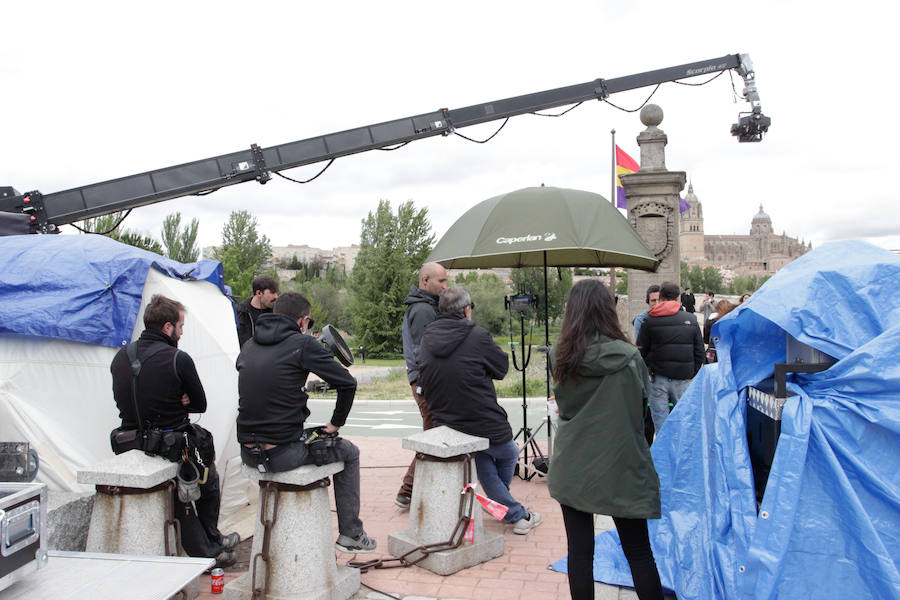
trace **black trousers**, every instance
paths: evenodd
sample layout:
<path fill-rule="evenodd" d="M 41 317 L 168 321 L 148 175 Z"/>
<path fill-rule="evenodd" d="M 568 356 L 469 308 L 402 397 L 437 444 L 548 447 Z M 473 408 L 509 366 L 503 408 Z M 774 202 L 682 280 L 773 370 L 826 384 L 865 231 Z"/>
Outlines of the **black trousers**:
<path fill-rule="evenodd" d="M 216 558 L 224 549 L 222 544 L 223 538 L 217 527 L 219 514 L 221 494 L 219 484 L 219 478 L 214 463 L 210 465 L 206 483 L 200 485 L 201 496 L 195 503 L 196 509 L 189 503 L 185 504 L 179 501 L 176 492 L 174 504 L 175 517 L 180 527 L 182 545 L 188 556 Z"/>
<path fill-rule="evenodd" d="M 594 536 L 593 515 L 565 505 L 561 505 L 567 537 L 568 549 L 568 577 L 571 599 L 576 600 L 594 600 L 593 564 Z M 631 570 L 636 593 L 640 600 L 662 600 L 663 596 L 661 584 L 649 540 L 646 519 L 632 519 L 613 517 L 614 522 L 622 544 L 623 550 Z"/>

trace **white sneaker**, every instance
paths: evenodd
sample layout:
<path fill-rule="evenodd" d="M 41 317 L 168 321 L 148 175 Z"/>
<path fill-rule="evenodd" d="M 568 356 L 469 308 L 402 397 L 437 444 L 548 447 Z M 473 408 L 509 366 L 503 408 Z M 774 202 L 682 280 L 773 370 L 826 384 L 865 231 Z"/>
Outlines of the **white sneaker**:
<path fill-rule="evenodd" d="M 524 535 L 541 524 L 542 518 L 540 514 L 529 510 L 528 517 L 521 519 L 514 524 L 513 533 L 521 535 Z"/>

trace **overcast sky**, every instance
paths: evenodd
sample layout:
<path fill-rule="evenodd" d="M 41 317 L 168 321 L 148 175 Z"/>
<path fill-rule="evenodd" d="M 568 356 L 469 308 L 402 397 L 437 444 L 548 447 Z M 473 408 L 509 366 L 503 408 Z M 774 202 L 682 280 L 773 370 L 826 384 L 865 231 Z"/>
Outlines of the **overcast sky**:
<path fill-rule="evenodd" d="M 0 185 L 49 193 L 245 149 L 254 143 L 264 147 L 445 108 L 452 109 L 601 78 L 611 78 L 737 53 L 748 53 L 753 60 L 764 113 L 773 118 L 770 133 L 761 144 L 739 144 L 728 130 L 748 104 L 735 98 L 728 74 L 701 88 L 664 84 L 651 101 L 663 107 L 667 168 L 685 171 L 703 205 L 706 234 L 746 234 L 761 203 L 777 230 L 817 245 L 833 240 L 864 239 L 886 248 L 900 248 L 900 204 L 888 169 L 897 165 L 896 116 L 896 31 L 889 3 L 857 2 L 841 11 L 809 2 L 496 2 L 218 2 L 14 2 L 0 7 L 3 41 L 0 57 Z M 360 221 L 384 199 L 427 207 L 437 237 L 470 207 L 492 195 L 541 184 L 610 193 L 610 130 L 615 128 L 617 144 L 639 160 L 636 138 L 643 128 L 638 116 L 593 100 L 558 119 L 515 116 L 490 144 L 474 144 L 454 135 L 417 141 L 395 152 L 373 151 L 340 159 L 314 183 L 299 185 L 275 178 L 264 186 L 249 181 L 201 198 L 185 197 L 134 210 L 124 225 L 158 237 L 162 219 L 172 211 L 200 221 L 200 245 L 217 244 L 230 211 L 248 209 L 274 245 L 305 244 L 326 248 L 359 242 Z M 638 108 L 652 87 L 609 97 L 619 107 Z M 488 138 L 500 121 L 460 130 L 469 137 Z M 323 163 L 283 172 L 300 180 L 316 175 Z"/>

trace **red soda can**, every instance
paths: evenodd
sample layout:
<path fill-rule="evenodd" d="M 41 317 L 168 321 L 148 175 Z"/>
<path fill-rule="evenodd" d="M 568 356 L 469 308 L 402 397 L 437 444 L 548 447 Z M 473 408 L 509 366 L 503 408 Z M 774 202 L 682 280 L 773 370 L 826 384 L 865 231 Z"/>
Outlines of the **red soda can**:
<path fill-rule="evenodd" d="M 224 570 L 221 568 L 215 568 L 211 570 L 211 593 L 215 594 L 219 594 L 223 593 L 224 583 Z"/>

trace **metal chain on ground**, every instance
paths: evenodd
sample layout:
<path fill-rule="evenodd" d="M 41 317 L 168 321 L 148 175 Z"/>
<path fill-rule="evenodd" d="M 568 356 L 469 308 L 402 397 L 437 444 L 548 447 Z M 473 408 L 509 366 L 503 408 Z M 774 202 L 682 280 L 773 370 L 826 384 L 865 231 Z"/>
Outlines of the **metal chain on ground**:
<path fill-rule="evenodd" d="M 459 519 L 448 541 L 422 545 L 410 550 L 399 557 L 384 558 L 367 561 L 348 561 L 347 566 L 359 569 L 363 574 L 371 569 L 383 569 L 413 566 L 424 560 L 431 554 L 457 548 L 462 544 L 466 530 L 473 517 L 474 497 L 474 490 L 470 487 L 460 494 Z M 441 458 L 421 453 L 417 453 L 416 459 L 444 462 L 457 462 L 464 461 L 463 476 L 463 486 L 472 481 L 472 474 L 471 470 L 472 458 L 470 454 L 461 455 L 448 458 Z M 408 558 L 418 552 L 422 555 L 412 559 Z"/>

